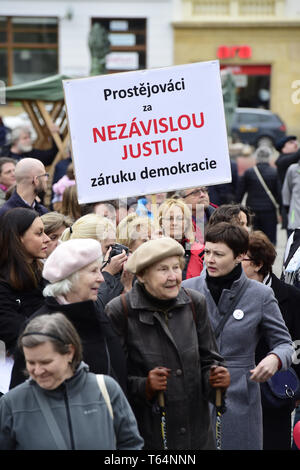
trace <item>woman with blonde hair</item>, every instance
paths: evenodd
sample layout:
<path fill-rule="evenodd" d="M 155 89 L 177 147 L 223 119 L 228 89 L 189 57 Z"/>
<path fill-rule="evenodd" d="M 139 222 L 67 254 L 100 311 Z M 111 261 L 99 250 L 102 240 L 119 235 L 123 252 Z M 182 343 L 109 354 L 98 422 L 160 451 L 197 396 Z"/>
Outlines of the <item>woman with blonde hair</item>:
<path fill-rule="evenodd" d="M 185 265 L 182 272 L 182 278 L 186 279 L 197 276 L 201 273 L 203 266 L 203 261 L 201 255 L 204 251 L 204 244 L 195 241 L 192 219 L 192 214 L 187 204 L 183 200 L 172 198 L 168 198 L 160 205 L 158 213 L 158 222 L 164 236 L 168 236 L 177 240 L 183 247 L 185 251 Z"/>
<path fill-rule="evenodd" d="M 60 211 L 63 215 L 69 216 L 75 221 L 80 217 L 82 213 L 81 208 L 78 202 L 77 191 L 77 187 L 78 186 L 74 185 L 66 188 L 63 194 L 62 203 Z"/>
<path fill-rule="evenodd" d="M 49 212 L 40 217 L 44 225 L 44 230 L 46 234 L 50 240 L 47 246 L 46 253 L 48 257 L 57 246 L 61 237 L 61 236 L 65 229 L 71 227 L 72 223 L 73 223 L 72 219 L 68 216 L 63 215 L 58 212 L 52 211 L 54 212 Z"/>
<path fill-rule="evenodd" d="M 117 229 L 117 242 L 128 247 L 129 251 L 133 252 L 143 243 L 147 241 L 155 236 L 156 232 L 155 222 L 148 217 L 140 216 L 136 213 L 131 213 L 126 217 L 118 224 Z"/>

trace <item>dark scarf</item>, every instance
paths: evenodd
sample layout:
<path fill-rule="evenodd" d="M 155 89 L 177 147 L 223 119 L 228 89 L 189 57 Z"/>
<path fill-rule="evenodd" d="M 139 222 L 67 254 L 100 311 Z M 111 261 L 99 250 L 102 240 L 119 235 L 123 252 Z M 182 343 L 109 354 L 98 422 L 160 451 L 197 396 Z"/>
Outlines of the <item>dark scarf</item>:
<path fill-rule="evenodd" d="M 167 311 L 175 305 L 177 297 L 170 299 L 160 299 L 155 297 L 151 294 L 148 292 L 143 283 L 138 282 L 139 285 L 145 297 L 150 301 L 154 308 L 160 311 L 166 312 Z"/>
<path fill-rule="evenodd" d="M 217 306 L 223 290 L 224 289 L 230 289 L 232 285 L 235 280 L 239 279 L 242 273 L 242 267 L 240 262 L 231 272 L 223 276 L 217 277 L 210 277 L 207 271 L 206 276 L 206 282 L 209 290 Z"/>

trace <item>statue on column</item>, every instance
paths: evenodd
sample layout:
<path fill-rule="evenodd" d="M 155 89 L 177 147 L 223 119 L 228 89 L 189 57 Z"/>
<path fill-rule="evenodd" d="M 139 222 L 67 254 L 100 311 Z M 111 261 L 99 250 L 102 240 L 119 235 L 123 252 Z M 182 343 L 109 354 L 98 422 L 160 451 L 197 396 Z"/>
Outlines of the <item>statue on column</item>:
<path fill-rule="evenodd" d="M 106 73 L 105 60 L 106 55 L 109 53 L 110 48 L 110 44 L 106 30 L 98 23 L 94 23 L 89 34 L 88 43 L 91 55 L 91 66 L 90 75 L 100 75 Z"/>
<path fill-rule="evenodd" d="M 225 69 L 221 70 L 221 78 L 223 97 L 225 115 L 227 131 L 227 135 L 231 137 L 231 130 L 235 109 L 237 105 L 236 86 L 235 81 L 231 72 Z"/>

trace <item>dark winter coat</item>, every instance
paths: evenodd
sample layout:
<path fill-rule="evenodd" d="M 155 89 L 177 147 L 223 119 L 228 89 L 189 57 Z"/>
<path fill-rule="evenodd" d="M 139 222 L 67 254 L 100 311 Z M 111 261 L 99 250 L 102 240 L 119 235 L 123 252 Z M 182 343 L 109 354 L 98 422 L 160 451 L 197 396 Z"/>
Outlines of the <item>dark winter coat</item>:
<path fill-rule="evenodd" d="M 215 400 L 215 392 L 209 387 L 209 372 L 212 364 L 224 364 L 223 358 L 218 353 L 207 315 L 205 298 L 192 290 L 188 290 L 193 299 L 196 315 L 194 321 L 191 305 L 191 298 L 182 288 L 171 307 L 164 311 L 146 295 L 140 284 L 136 282 L 131 290 L 126 296 L 128 308 L 128 316 L 124 313 L 121 296 L 114 299 L 106 306 L 106 311 L 120 337 L 127 356 L 128 376 L 128 396 L 137 420 L 140 432 L 145 442 L 145 449 L 162 449 L 162 441 L 160 423 L 160 415 L 157 408 L 157 401 L 149 402 L 146 397 L 146 382 L 149 371 L 160 365 L 172 369 L 165 395 L 166 404 L 168 448 L 178 450 L 201 449 L 214 449 L 215 445 L 211 426 L 208 400 Z"/>
<path fill-rule="evenodd" d="M 39 315 L 60 312 L 62 313 L 72 322 L 78 333 L 82 342 L 83 350 L 83 360 L 89 367 L 91 372 L 113 376 L 125 391 L 127 378 L 125 357 L 118 337 L 114 331 L 109 320 L 97 303 L 90 301 L 80 302 L 60 305 L 54 297 L 46 297 L 41 307 L 32 315 L 31 319 Z M 13 368 L 10 389 L 24 381 L 26 377 L 23 372 L 25 366 L 23 356 L 20 352 L 15 359 L 15 363 Z"/>
<path fill-rule="evenodd" d="M 32 149 L 31 151 L 20 154 L 15 154 L 17 153 L 12 152 L 10 146 L 3 147 L 1 153 L 1 157 L 7 157 L 12 158 L 18 161 L 24 158 L 34 158 L 39 160 L 46 166 L 51 165 L 58 151 L 57 147 L 54 140 L 52 142 L 52 148 L 44 150 L 40 149 Z"/>
<path fill-rule="evenodd" d="M 300 158 L 300 148 L 295 152 L 286 154 L 281 152 L 275 163 L 277 167 L 279 180 L 281 186 L 283 185 L 287 169 L 292 164 L 297 163 Z"/>
<path fill-rule="evenodd" d="M 4 342 L 6 347 L 6 351 L 10 353 L 14 352 L 19 334 L 22 330 L 22 328 L 27 319 L 39 308 L 44 304 L 44 298 L 42 292 L 45 285 L 42 279 L 39 286 L 35 289 L 28 291 L 21 291 L 13 289 L 7 282 L 0 281 L 0 340 Z"/>
<path fill-rule="evenodd" d="M 250 207 L 254 212 L 259 211 L 266 211 L 275 210 L 274 205 L 259 180 L 253 168 L 248 168 L 240 178 L 238 186 L 237 201 L 241 202 L 245 193 L 248 193 L 246 201 L 246 205 Z M 258 163 L 257 167 L 263 178 L 278 204 L 281 205 L 281 191 L 278 179 L 276 168 L 272 167 L 267 163 Z"/>
<path fill-rule="evenodd" d="M 264 450 L 288 450 L 291 446 L 291 413 L 292 409 L 290 403 L 280 408 L 273 408 L 264 396 L 264 389 L 265 385 L 261 386 L 262 396 L 263 424 L 263 446 Z M 300 290 L 293 286 L 285 283 L 272 274 L 271 277 L 271 287 L 277 300 L 284 320 L 293 341 L 300 341 L 300 315 L 299 311 L 300 297 Z M 258 344 L 256 351 L 256 362 L 258 362 L 268 353 L 268 347 L 266 341 L 262 338 Z M 300 380 L 300 364 L 294 362 L 292 365 Z M 297 362 L 300 361 L 300 357 L 297 357 Z M 299 349 L 297 345 L 296 351 Z"/>
<path fill-rule="evenodd" d="M 230 160 L 232 180 L 231 183 L 229 183 L 214 185 L 208 187 L 210 201 L 219 206 L 225 204 L 233 204 L 236 200 L 236 196 L 239 178 L 238 171 L 238 167 L 236 161 Z"/>
<path fill-rule="evenodd" d="M 278 302 L 280 310 L 286 325 L 293 341 L 300 341 L 300 313 L 299 309 L 300 301 L 300 289 L 297 288 L 280 280 L 273 273 L 271 276 L 271 287 Z M 292 365 L 300 380 L 300 356 L 299 358 L 299 364 L 293 363 Z M 265 348 L 262 353 L 259 349 L 257 354 L 259 354 L 261 359 L 265 354 L 266 350 Z M 261 348 L 263 344 L 262 342 L 258 344 Z M 264 344 L 266 349 L 267 347 L 266 342 Z"/>
<path fill-rule="evenodd" d="M 34 209 L 39 215 L 40 216 L 48 212 L 49 212 L 47 208 L 41 204 L 40 203 L 36 202 L 34 207 L 29 206 L 18 194 L 15 190 L 10 198 L 6 201 L 4 205 L 1 206 L 0 211 L 0 216 L 1 216 L 6 212 L 11 209 L 19 207 L 24 208 L 30 209 Z"/>

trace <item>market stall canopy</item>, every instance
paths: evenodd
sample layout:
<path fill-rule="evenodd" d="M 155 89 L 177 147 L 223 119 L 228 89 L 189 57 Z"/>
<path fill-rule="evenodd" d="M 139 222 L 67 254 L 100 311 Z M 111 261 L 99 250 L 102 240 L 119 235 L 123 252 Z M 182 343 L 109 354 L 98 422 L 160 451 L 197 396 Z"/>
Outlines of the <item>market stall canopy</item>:
<path fill-rule="evenodd" d="M 47 102 L 54 102 L 64 100 L 64 95 L 63 90 L 62 81 L 71 77 L 63 75 L 58 75 L 53 76 L 38 80 L 22 84 L 9 87 L 6 88 L 6 101 L 40 100 Z"/>
<path fill-rule="evenodd" d="M 52 139 L 55 141 L 58 151 L 51 165 L 47 170 L 50 174 L 48 193 L 45 202 L 50 202 L 52 176 L 54 171 L 55 165 L 62 159 L 66 157 L 66 149 L 68 148 L 69 140 L 66 111 L 64 103 L 64 96 L 62 80 L 71 78 L 64 75 L 55 75 L 46 78 L 6 88 L 6 101 L 16 101 L 21 102 L 24 109 L 26 111 L 37 134 L 37 138 L 34 143 L 34 147 L 38 149 L 45 149 L 52 146 Z"/>

